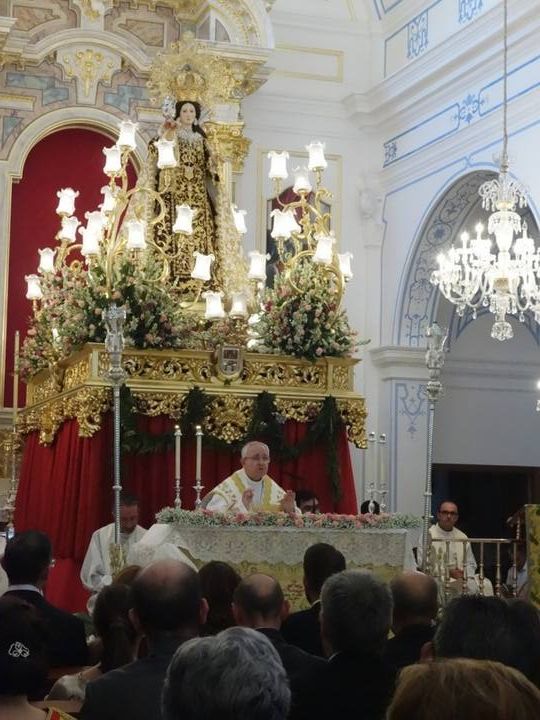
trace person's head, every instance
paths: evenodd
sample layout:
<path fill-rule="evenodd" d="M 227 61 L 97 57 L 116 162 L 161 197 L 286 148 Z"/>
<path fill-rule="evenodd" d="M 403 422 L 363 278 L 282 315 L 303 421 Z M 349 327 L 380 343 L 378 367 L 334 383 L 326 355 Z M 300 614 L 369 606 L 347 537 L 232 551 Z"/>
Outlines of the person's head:
<path fill-rule="evenodd" d="M 366 500 L 361 503 L 360 512 L 362 514 L 366 514 L 370 512 L 370 503 L 372 503 L 372 514 L 376 515 L 380 515 L 380 506 L 378 502 L 374 500 Z"/>
<path fill-rule="evenodd" d="M 175 635 L 182 639 L 194 637 L 198 634 L 199 626 L 205 624 L 207 612 L 207 604 L 202 595 L 198 574 L 186 564 L 175 560 L 163 560 L 152 563 L 141 570 L 131 586 L 132 600 L 131 620 L 138 631 L 143 632 L 151 640 L 157 636 L 166 635 Z"/>
<path fill-rule="evenodd" d="M 445 531 L 451 531 L 456 524 L 459 518 L 458 507 L 453 501 L 446 500 L 441 502 L 437 511 L 437 521 L 440 528 Z"/>
<path fill-rule="evenodd" d="M 33 606 L 19 598 L 6 595 L 0 599 L 0 697 L 34 695 L 43 689 L 48 671 L 47 646 L 48 639 L 41 619 Z"/>
<path fill-rule="evenodd" d="M 164 720 L 268 720 L 286 720 L 290 706 L 290 691 L 287 676 L 276 650 L 264 635 L 248 628 L 230 628 L 213 637 L 200 638 L 186 642 L 176 652 L 169 666 L 163 689 L 162 704 Z"/>
<path fill-rule="evenodd" d="M 270 460 L 270 454 L 269 447 L 264 443 L 257 441 L 252 441 L 245 444 L 241 450 L 241 465 L 250 479 L 256 481 L 261 480 L 263 476 L 267 473 Z"/>
<path fill-rule="evenodd" d="M 432 645 L 433 655 L 437 658 L 451 658 L 460 657 L 498 661 L 522 671 L 531 681 L 538 683 L 540 672 L 540 619 L 537 610 L 525 601 L 519 600 L 508 602 L 500 598 L 466 595 L 454 599 L 448 604 L 435 634 Z"/>
<path fill-rule="evenodd" d="M 6 544 L 2 564 L 7 575 L 10 585 L 23 584 L 30 584 L 40 588 L 46 583 L 52 558 L 52 546 L 47 535 L 38 531 L 31 530 L 18 533 Z"/>
<path fill-rule="evenodd" d="M 326 543 L 316 543 L 308 548 L 305 553 L 303 559 L 304 581 L 304 588 L 306 596 L 309 602 L 312 603 L 319 599 L 322 587 L 325 581 L 332 575 L 346 569 L 346 564 L 345 559 L 342 553 L 331 545 Z"/>
<path fill-rule="evenodd" d="M 206 138 L 206 134 L 200 125 L 201 111 L 201 106 L 198 102 L 187 100 L 181 100 L 176 102 L 175 109 L 175 119 L 183 128 L 191 128 L 191 130 L 200 134 Z"/>
<path fill-rule="evenodd" d="M 96 633 L 101 641 L 102 651 L 100 666 L 101 671 L 105 672 L 122 666 L 133 660 L 136 646 L 137 634 L 129 618 L 129 612 L 132 606 L 130 589 L 127 585 L 115 583 L 103 588 L 97 596 L 93 613 L 93 621 Z"/>
<path fill-rule="evenodd" d="M 392 579 L 390 585 L 393 601 L 393 611 L 392 628 L 395 634 L 405 627 L 415 624 L 430 624 L 435 619 L 438 609 L 438 587 L 434 578 L 417 571 L 408 571 L 399 574 Z"/>
<path fill-rule="evenodd" d="M 202 633 L 208 635 L 213 635 L 235 624 L 232 608 L 233 593 L 241 580 L 240 576 L 231 566 L 224 562 L 212 561 L 200 568 L 199 575 L 203 597 L 207 600 L 209 608 L 206 623 Z"/>
<path fill-rule="evenodd" d="M 139 503 L 137 497 L 127 492 L 122 492 L 120 496 L 120 531 L 126 534 L 130 534 L 134 531 L 138 524 L 139 518 Z"/>
<path fill-rule="evenodd" d="M 244 578 L 237 587 L 233 596 L 233 614 L 238 625 L 254 628 L 270 628 L 279 629 L 289 613 L 289 603 L 285 599 L 281 586 L 276 579 L 266 574 L 257 573 Z"/>
<path fill-rule="evenodd" d="M 400 673 L 395 693 L 387 714 L 387 720 L 431 720 L 435 717 L 440 720 L 524 720 L 540 717 L 540 691 L 519 672 L 500 663 L 466 659 L 456 659 L 438 662 L 412 665 L 404 668 Z"/>
<path fill-rule="evenodd" d="M 346 570 L 331 576 L 324 584 L 321 593 L 321 636 L 327 656 L 336 652 L 382 654 L 391 624 L 392 610 L 392 596 L 387 585 L 368 572 L 352 570 Z"/>
<path fill-rule="evenodd" d="M 319 501 L 318 497 L 312 490 L 306 489 L 298 489 L 295 494 L 295 502 L 302 513 L 320 513 Z"/>

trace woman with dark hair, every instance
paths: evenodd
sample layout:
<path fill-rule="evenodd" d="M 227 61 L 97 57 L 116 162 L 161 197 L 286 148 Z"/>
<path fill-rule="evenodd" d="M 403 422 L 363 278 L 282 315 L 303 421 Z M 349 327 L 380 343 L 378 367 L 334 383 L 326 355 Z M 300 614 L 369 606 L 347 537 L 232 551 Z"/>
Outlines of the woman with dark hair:
<path fill-rule="evenodd" d="M 240 575 L 229 565 L 225 562 L 211 561 L 202 567 L 199 572 L 199 578 L 201 583 L 202 593 L 209 605 L 209 610 L 206 623 L 201 629 L 201 635 L 214 635 L 236 624 L 232 612 L 232 601 L 234 592 L 241 579 Z"/>
<path fill-rule="evenodd" d="M 70 720 L 71 716 L 54 709 L 43 710 L 31 705 L 27 697 L 42 697 L 49 667 L 47 655 L 47 635 L 43 624 L 34 607 L 20 598 L 6 596 L 0 599 L 0 719 L 5 720 Z"/>
<path fill-rule="evenodd" d="M 167 117 L 160 130 L 160 138 L 175 141 L 175 155 L 178 161 L 177 167 L 166 171 L 158 171 L 157 180 L 157 189 L 162 195 L 166 210 L 163 226 L 156 225 L 154 240 L 170 256 L 178 254 L 171 262 L 172 277 L 188 287 L 194 282 L 191 278 L 191 272 L 194 266 L 193 253 L 197 251 L 203 254 L 211 254 L 215 252 L 215 232 L 214 211 L 210 195 L 213 188 L 212 181 L 217 178 L 205 132 L 200 124 L 201 110 L 199 103 L 186 100 L 182 100 L 175 103 L 174 117 Z M 192 235 L 181 236 L 181 249 L 176 236 L 172 231 L 176 216 L 176 205 L 188 205 L 195 211 Z"/>
<path fill-rule="evenodd" d="M 137 635 L 134 628 L 129 619 L 129 612 L 131 605 L 130 587 L 123 584 L 115 583 L 103 588 L 99 593 L 96 600 L 93 616 L 94 627 L 101 644 L 101 658 L 97 664 L 74 675 L 65 675 L 56 682 L 48 696 L 48 700 L 84 700 L 87 683 L 99 677 L 104 673 L 130 663 L 136 658 L 138 643 Z"/>

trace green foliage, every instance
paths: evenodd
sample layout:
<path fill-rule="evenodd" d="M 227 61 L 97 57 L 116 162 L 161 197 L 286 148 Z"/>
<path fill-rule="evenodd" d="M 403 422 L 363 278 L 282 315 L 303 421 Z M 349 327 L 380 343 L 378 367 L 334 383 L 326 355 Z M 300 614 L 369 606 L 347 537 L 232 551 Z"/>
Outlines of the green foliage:
<path fill-rule="evenodd" d="M 306 435 L 300 442 L 293 444 L 286 443 L 284 432 L 285 419 L 280 415 L 276 407 L 274 396 L 266 391 L 254 397 L 252 411 L 246 436 L 231 444 L 227 443 L 220 438 L 205 433 L 204 440 L 205 446 L 220 449 L 238 450 L 247 442 L 254 439 L 262 440 L 268 444 L 273 457 L 283 462 L 295 460 L 315 446 L 323 446 L 325 450 L 327 472 L 331 485 L 332 497 L 337 501 L 341 496 L 341 473 L 339 464 L 338 443 L 343 424 L 335 398 L 329 396 L 325 398 L 320 409 L 315 413 L 312 421 L 308 423 Z M 137 428 L 135 404 L 128 388 L 124 386 L 122 390 L 121 405 L 122 445 L 124 451 L 138 454 L 162 451 L 173 446 L 174 432 L 157 435 L 143 432 Z M 212 397 L 196 386 L 182 399 L 180 424 L 184 438 L 193 435 L 196 424 L 203 425 L 211 410 Z"/>

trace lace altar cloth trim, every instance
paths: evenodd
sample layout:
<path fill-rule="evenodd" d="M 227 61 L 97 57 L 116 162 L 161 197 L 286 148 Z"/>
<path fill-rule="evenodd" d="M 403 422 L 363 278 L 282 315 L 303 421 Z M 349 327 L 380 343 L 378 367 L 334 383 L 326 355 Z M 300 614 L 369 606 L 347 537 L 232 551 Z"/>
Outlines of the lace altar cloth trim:
<path fill-rule="evenodd" d="M 314 543 L 323 542 L 331 544 L 343 553 L 347 561 L 358 567 L 390 566 L 412 570 L 415 566 L 412 550 L 417 532 L 403 529 L 367 530 L 351 530 L 288 528 L 248 528 L 196 528 L 167 523 L 153 525 L 141 541 L 134 546 L 135 551 L 127 560 L 145 564 L 152 561 L 162 545 L 173 545 L 184 551 L 196 561 L 205 562 L 216 560 L 234 563 L 245 562 L 296 565 L 302 562 L 305 551 Z"/>

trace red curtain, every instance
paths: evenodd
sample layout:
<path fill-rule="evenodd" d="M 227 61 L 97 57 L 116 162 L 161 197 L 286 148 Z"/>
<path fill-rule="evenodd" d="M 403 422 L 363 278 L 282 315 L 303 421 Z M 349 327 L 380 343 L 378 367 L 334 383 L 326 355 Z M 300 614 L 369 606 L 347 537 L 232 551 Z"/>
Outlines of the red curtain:
<path fill-rule="evenodd" d="M 17 530 L 38 529 L 47 533 L 52 540 L 56 564 L 49 581 L 47 596 L 54 603 L 71 611 L 83 609 L 87 597 L 77 577 L 92 533 L 97 528 L 111 521 L 112 493 L 112 417 L 108 414 L 103 417 L 103 427 L 91 438 L 80 438 L 78 423 L 74 420 L 67 421 L 60 428 L 51 447 L 40 445 L 38 432 L 31 433 L 26 439 L 16 506 L 15 524 Z M 325 449 L 320 446 L 313 448 L 294 461 L 286 463 L 272 462 L 268 473 L 285 489 L 311 488 L 318 494 L 322 512 L 356 513 L 357 508 L 352 469 L 346 435 L 344 430 L 340 437 L 338 450 L 342 481 L 342 499 L 334 504 L 326 471 Z M 140 498 L 141 524 L 148 528 L 154 521 L 154 514 L 164 506 L 174 504 L 174 453 L 172 449 L 166 452 L 124 456 L 122 485 Z M 207 492 L 239 466 L 239 456 L 231 452 L 205 448 L 203 442 L 203 483 Z M 192 508 L 195 500 L 194 483 L 195 458 L 194 439 L 182 439 L 182 502 L 184 508 Z M 171 432 L 172 421 L 164 416 L 153 418 L 139 416 L 140 429 L 156 434 Z M 286 442 L 297 443 L 308 432 L 305 424 L 289 421 L 285 425 Z"/>

